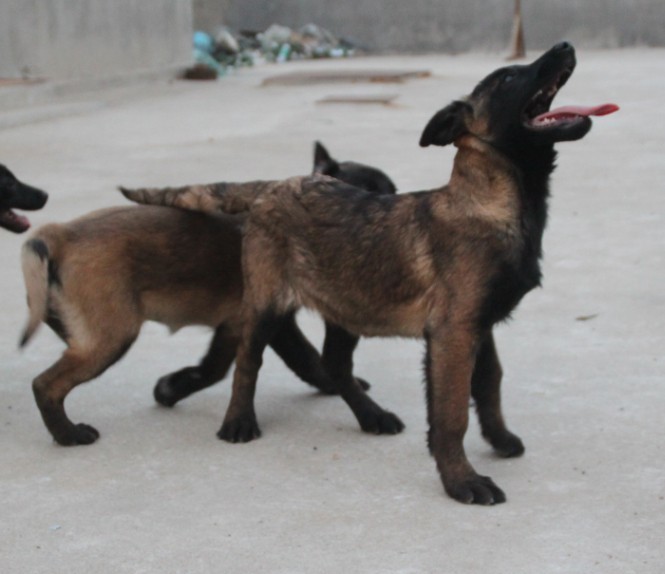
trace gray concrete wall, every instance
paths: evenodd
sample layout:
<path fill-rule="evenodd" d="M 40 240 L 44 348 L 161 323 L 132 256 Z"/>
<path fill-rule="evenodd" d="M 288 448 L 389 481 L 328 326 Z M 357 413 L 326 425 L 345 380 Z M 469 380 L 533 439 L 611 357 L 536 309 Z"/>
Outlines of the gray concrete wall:
<path fill-rule="evenodd" d="M 233 0 L 193 0 L 194 26 L 195 30 L 202 30 L 210 33 L 214 33 L 215 29 L 226 20 Z"/>
<path fill-rule="evenodd" d="M 296 28 L 311 21 L 327 27 L 336 34 L 352 38 L 374 50 L 388 52 L 462 51 L 506 48 L 512 24 L 513 0 L 334 0 L 271 0 L 230 0 L 224 17 L 232 28 L 264 29 L 275 22 Z M 632 46 L 665 45 L 665 0 L 524 0 L 522 4 L 526 39 L 528 48 L 544 48 L 563 38 L 573 41 L 578 46 L 597 48 Z M 220 0 L 199 0 L 204 4 L 219 4 Z"/>
<path fill-rule="evenodd" d="M 24 74 L 58 80 L 96 78 L 110 78 L 185 65 L 191 61 L 192 0 L 0 0 L 0 77 L 15 77 Z"/>

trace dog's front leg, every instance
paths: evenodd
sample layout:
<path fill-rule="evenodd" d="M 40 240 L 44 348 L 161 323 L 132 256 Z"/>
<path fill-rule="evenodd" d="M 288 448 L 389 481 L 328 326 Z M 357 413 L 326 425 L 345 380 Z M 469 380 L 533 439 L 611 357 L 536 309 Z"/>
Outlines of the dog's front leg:
<path fill-rule="evenodd" d="M 483 437 L 488 441 L 499 455 L 505 457 L 514 457 L 523 454 L 525 448 L 520 438 L 508 430 L 504 421 L 501 408 L 500 388 L 502 376 L 502 369 L 499 360 L 492 332 L 490 331 L 483 339 L 480 345 L 473 374 L 471 390 L 475 403 Z"/>
<path fill-rule="evenodd" d="M 446 491 L 452 498 L 464 503 L 493 504 L 505 501 L 505 495 L 490 478 L 478 475 L 469 462 L 464 451 L 463 441 L 468 425 L 468 406 L 470 395 L 471 381 L 480 337 L 465 324 L 449 324 L 430 330 L 426 336 L 427 345 L 426 366 L 429 432 L 428 437 L 430 451 L 434 457 Z"/>

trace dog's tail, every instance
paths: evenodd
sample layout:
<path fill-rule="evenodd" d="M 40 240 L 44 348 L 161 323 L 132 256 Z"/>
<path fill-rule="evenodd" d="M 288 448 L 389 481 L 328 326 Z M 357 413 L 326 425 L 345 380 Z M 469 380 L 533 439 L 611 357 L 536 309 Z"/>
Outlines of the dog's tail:
<path fill-rule="evenodd" d="M 177 207 L 183 209 L 210 213 L 215 212 L 222 212 L 230 214 L 235 214 L 248 211 L 255 200 L 265 193 L 274 190 L 284 182 L 276 181 L 253 181 L 244 183 L 219 183 L 204 185 L 197 185 L 174 188 L 143 188 L 131 189 L 119 186 L 119 189 L 125 197 L 136 203 L 145 204 Z"/>
<path fill-rule="evenodd" d="M 20 340 L 19 346 L 24 347 L 32 337 L 42 321 L 46 319 L 48 307 L 49 270 L 49 248 L 43 239 L 36 237 L 25 242 L 22 251 L 22 267 L 27 294 L 29 313 L 28 321 Z"/>

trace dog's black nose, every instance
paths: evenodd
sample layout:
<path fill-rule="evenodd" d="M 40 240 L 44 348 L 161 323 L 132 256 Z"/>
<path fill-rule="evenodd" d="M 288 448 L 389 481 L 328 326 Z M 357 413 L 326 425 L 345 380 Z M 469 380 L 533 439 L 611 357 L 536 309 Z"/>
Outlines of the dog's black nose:
<path fill-rule="evenodd" d="M 566 41 L 562 41 L 562 42 L 556 44 L 552 49 L 552 50 L 557 51 L 565 51 L 573 49 L 573 45 Z"/>

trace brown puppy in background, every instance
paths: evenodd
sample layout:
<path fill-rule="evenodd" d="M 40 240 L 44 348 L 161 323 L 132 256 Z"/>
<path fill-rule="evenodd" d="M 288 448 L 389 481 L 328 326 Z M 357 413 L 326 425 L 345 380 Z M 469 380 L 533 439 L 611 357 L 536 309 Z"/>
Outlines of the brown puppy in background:
<path fill-rule="evenodd" d="M 33 389 L 44 422 L 56 441 L 61 445 L 90 444 L 100 436 L 97 430 L 87 424 L 75 424 L 68 419 L 64 407 L 65 398 L 74 387 L 100 375 L 131 347 L 144 321 L 151 320 L 165 324 L 173 331 L 188 325 L 208 325 L 216 330 L 207 354 L 198 366 L 185 368 L 160 378 L 154 390 L 155 399 L 162 405 L 172 406 L 185 397 L 222 379 L 235 357 L 241 329 L 241 304 L 243 289 L 241 266 L 241 230 L 244 217 L 187 213 L 161 207 L 140 207 L 133 206 L 100 210 L 65 224 L 52 224 L 41 227 L 24 246 L 23 266 L 31 315 L 20 345 L 25 345 L 41 322 L 46 322 L 68 345 L 58 361 L 34 380 Z M 333 331 L 326 334 L 322 359 L 296 325 L 295 315 L 291 314 L 281 325 L 271 343 L 272 348 L 300 378 L 325 393 L 337 393 L 337 383 L 325 367 L 344 360 L 353 350 Z M 394 186 L 386 175 L 376 169 L 347 162 L 337 163 L 318 142 L 315 151 L 315 171 L 353 180 L 378 194 L 387 189 L 394 191 Z M 377 407 L 377 420 L 366 422 L 365 430 L 377 433 L 396 433 L 404 428 L 399 419 Z"/>
<path fill-rule="evenodd" d="M 373 195 L 328 178 L 314 177 L 241 184 L 226 183 L 169 190 L 122 190 L 131 200 L 209 212 L 250 213 L 243 242 L 243 266 L 246 279 L 242 338 L 238 350 L 232 399 L 220 432 L 224 439 L 248 441 L 260 435 L 252 402 L 263 349 L 285 318 L 301 305 L 318 311 L 354 344 L 358 336 L 423 337 L 427 343 L 426 363 L 429 445 L 448 495 L 465 503 L 496 504 L 506 497 L 490 478 L 477 474 L 464 453 L 463 440 L 468 424 L 469 396 L 474 396 L 483 435 L 501 456 L 519 456 L 524 450 L 521 440 L 506 428 L 500 407 L 501 368 L 493 339 L 492 326 L 508 317 L 524 295 L 540 283 L 541 243 L 546 220 L 549 181 L 556 155 L 554 143 L 582 138 L 592 126 L 588 116 L 612 112 L 604 105 L 593 108 L 571 107 L 549 111 L 552 99 L 573 73 L 576 62 L 573 46 L 561 42 L 531 64 L 501 68 L 483 79 L 468 97 L 454 102 L 434 115 L 422 133 L 421 146 L 455 144 L 458 149 L 449 183 L 436 190 L 395 195 Z M 373 406 L 363 399 L 348 362 L 337 367 L 341 393 L 360 421 Z"/>

